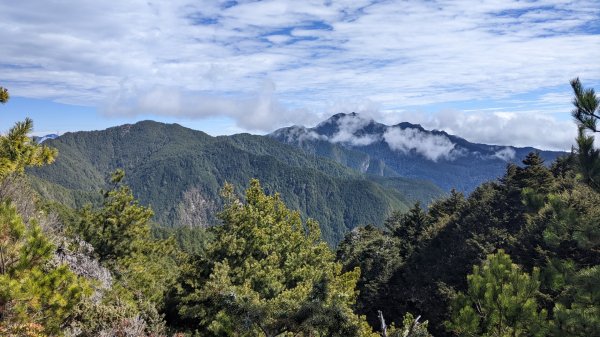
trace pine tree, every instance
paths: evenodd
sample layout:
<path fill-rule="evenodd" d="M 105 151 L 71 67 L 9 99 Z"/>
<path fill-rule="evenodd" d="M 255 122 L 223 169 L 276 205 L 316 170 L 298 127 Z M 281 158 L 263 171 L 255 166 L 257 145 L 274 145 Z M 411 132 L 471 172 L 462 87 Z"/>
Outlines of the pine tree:
<path fill-rule="evenodd" d="M 150 229 L 148 223 L 153 214 L 150 208 L 139 205 L 139 202 L 135 199 L 131 190 L 128 186 L 122 183 L 124 176 L 124 170 L 116 170 L 110 178 L 111 188 L 103 193 L 103 201 L 101 209 L 95 210 L 89 205 L 83 208 L 80 213 L 81 220 L 75 230 L 84 240 L 92 245 L 101 262 L 109 262 L 132 255 L 144 245 L 139 241 L 150 238 Z"/>
<path fill-rule="evenodd" d="M 38 333 L 57 335 L 83 297 L 90 292 L 86 281 L 75 275 L 64 265 L 54 266 L 51 261 L 55 248 L 44 235 L 39 226 L 33 224 L 28 228 L 23 222 L 20 216 L 8 202 L 1 202 L 0 207 L 0 335 L 14 336 Z"/>
<path fill-rule="evenodd" d="M 97 335 L 103 331 L 112 333 L 133 324 L 152 336 L 164 328 L 164 323 L 158 312 L 164 308 L 165 294 L 172 288 L 179 274 L 180 255 L 172 239 L 156 240 L 151 235 L 149 221 L 153 214 L 152 210 L 139 204 L 129 187 L 122 182 L 125 176 L 124 170 L 116 170 L 110 177 L 110 188 L 102 193 L 103 199 L 101 208 L 93 208 L 90 204 L 79 211 L 79 221 L 72 225 L 71 231 L 93 246 L 96 256 L 102 264 L 110 270 L 114 279 L 110 289 L 105 292 L 101 304 L 86 303 L 85 310 L 79 312 L 78 319 L 88 335 Z"/>
<path fill-rule="evenodd" d="M 597 127 L 597 123 L 600 116 L 600 101 L 597 97 L 593 88 L 584 89 L 578 77 L 570 81 L 575 96 L 572 102 L 575 108 L 572 112 L 572 115 L 580 126 L 592 132 L 598 132 Z"/>
<path fill-rule="evenodd" d="M 535 267 L 531 275 L 521 271 L 517 265 L 513 264 L 510 258 L 502 249 L 495 254 L 489 255 L 482 265 L 473 267 L 473 273 L 467 276 L 468 288 L 467 292 L 458 294 L 451 307 L 451 320 L 445 323 L 448 328 L 460 336 L 488 336 L 503 337 L 526 336 L 545 336 L 548 328 L 545 310 L 539 310 L 536 298 L 540 284 L 539 279 L 539 270 Z"/>
<path fill-rule="evenodd" d="M 185 289 L 179 311 L 187 320 L 196 322 L 194 329 L 205 329 L 214 336 L 263 336 L 268 337 L 292 334 L 299 336 L 373 336 L 372 332 L 364 320 L 354 314 L 351 308 L 356 300 L 355 286 L 360 272 L 356 269 L 343 274 L 341 264 L 335 262 L 333 253 L 321 239 L 318 223 L 312 221 L 302 222 L 299 213 L 291 211 L 285 206 L 278 195 L 266 196 L 258 181 L 253 179 L 244 204 L 236 198 L 231 185 L 226 186 L 223 193 L 226 205 L 220 216 L 223 224 L 215 229 L 215 240 L 208 248 L 205 258 L 195 261 L 181 287 Z"/>
<path fill-rule="evenodd" d="M 433 202 L 428 206 L 428 210 L 427 215 L 431 218 L 432 222 L 439 221 L 443 218 L 451 215 L 459 211 L 465 204 L 465 198 L 463 193 L 459 192 L 454 189 L 452 189 L 449 196 L 437 200 Z"/>
<path fill-rule="evenodd" d="M 0 103 L 3 104 L 7 103 L 10 97 L 9 93 L 7 89 L 1 86 L 0 87 Z"/>
<path fill-rule="evenodd" d="M 600 202 L 600 194 L 585 184 L 577 183 L 569 190 L 557 195 L 551 195 L 546 206 L 540 212 L 535 226 L 543 228 L 543 243 L 536 247 L 538 252 L 543 252 L 548 262 L 544 270 L 544 287 L 554 301 L 553 316 L 553 335 L 560 336 L 594 336 L 600 329 L 600 295 L 600 229 L 597 222 L 600 217 L 600 210 L 597 206 Z"/>
<path fill-rule="evenodd" d="M 594 148 L 594 136 L 587 135 L 586 131 L 594 133 L 598 132 L 597 125 L 600 114 L 600 99 L 597 97 L 593 88 L 584 89 L 579 78 L 571 80 L 571 85 L 575 96 L 573 100 L 574 109 L 572 115 L 576 121 L 579 127 L 579 133 L 576 140 L 578 145 L 577 152 L 580 170 L 583 180 L 598 191 L 600 191 L 600 150 Z"/>
<path fill-rule="evenodd" d="M 590 135 L 587 135 L 582 127 L 580 126 L 578 136 L 576 139 L 577 145 L 577 151 L 576 153 L 578 161 L 580 174 L 583 181 L 598 191 L 600 191 L 600 149 L 596 149 L 594 145 L 595 137 Z"/>
<path fill-rule="evenodd" d="M 61 335 L 61 329 L 72 315 L 75 308 L 90 291 L 87 281 L 77 276 L 65 265 L 57 265 L 52 259 L 56 249 L 32 218 L 25 224 L 21 216 L 8 200 L 0 200 L 0 336 L 28 336 Z M 36 144 L 28 135 L 32 130 L 34 124 L 29 118 L 23 122 L 19 122 L 5 135 L 0 136 L 0 181 L 4 181 L 9 175 L 22 173 L 27 166 L 40 166 L 53 161 L 57 151 L 48 147 Z M 8 90 L 0 86 L 0 103 L 6 103 L 9 98 Z"/>
<path fill-rule="evenodd" d="M 17 122 L 14 127 L 10 129 L 7 135 L 0 136 L 0 180 L 12 173 L 22 173 L 27 166 L 43 166 L 41 165 L 52 163 L 57 154 L 57 150 L 46 146 L 35 143 L 28 135 L 33 130 L 33 121 L 27 117 L 24 122 Z"/>
<path fill-rule="evenodd" d="M 582 269 L 575 274 L 568 287 L 571 294 L 569 299 L 570 303 L 563 301 L 556 303 L 553 311 L 554 317 L 553 331 L 555 336 L 578 336 L 582 337 L 593 336 L 597 336 L 600 331 L 600 265 Z"/>
<path fill-rule="evenodd" d="M 350 233 L 346 237 L 340 244 L 337 251 L 337 257 L 338 261 L 343 261 L 345 270 L 352 270 L 357 267 L 361 269 L 361 274 L 358 284 L 359 293 L 357 309 L 364 312 L 366 308 L 372 308 L 387 309 L 377 305 L 381 300 L 380 295 L 392 276 L 403 262 L 400 252 L 399 242 L 387 232 L 370 225 L 369 226 L 356 228 Z"/>
<path fill-rule="evenodd" d="M 392 216 L 385 221 L 385 226 L 393 236 L 399 240 L 400 244 L 400 255 L 405 258 L 410 255 L 416 248 L 419 244 L 422 237 L 430 222 L 426 212 L 421 207 L 418 201 L 408 212 L 404 213 L 395 212 Z"/>
<path fill-rule="evenodd" d="M 539 193 L 548 193 L 552 186 L 553 177 L 548 168 L 544 165 L 544 161 L 539 154 L 539 152 L 530 152 L 523 161 L 524 167 L 517 169 L 517 173 L 518 179 L 521 184 L 521 187 L 525 188 L 526 187 L 534 189 Z"/>

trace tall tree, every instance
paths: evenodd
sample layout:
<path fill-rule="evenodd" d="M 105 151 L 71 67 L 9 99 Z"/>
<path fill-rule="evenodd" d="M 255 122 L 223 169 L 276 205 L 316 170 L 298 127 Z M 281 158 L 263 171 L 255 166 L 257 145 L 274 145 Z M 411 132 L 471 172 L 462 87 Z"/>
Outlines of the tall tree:
<path fill-rule="evenodd" d="M 393 237 L 397 238 L 400 243 L 400 255 L 404 258 L 410 255 L 419 244 L 420 240 L 430 223 L 429 219 L 426 213 L 421 207 L 418 201 L 407 213 L 394 212 L 385 222 L 385 227 L 389 230 Z"/>
<path fill-rule="evenodd" d="M 586 134 L 586 132 L 598 133 L 597 123 L 600 116 L 600 99 L 597 97 L 593 88 L 584 89 L 578 78 L 571 80 L 571 84 L 575 96 L 572 103 L 575 107 L 572 112 L 572 115 L 575 119 L 579 128 L 579 133 L 577 139 L 577 156 L 579 160 L 579 167 L 583 180 L 598 191 L 600 191 L 600 150 L 594 147 L 595 136 Z"/>
<path fill-rule="evenodd" d="M 203 326 L 215 336 L 263 336 L 268 337 L 292 334 L 296 336 L 374 336 L 369 327 L 363 319 L 355 315 L 352 310 L 356 297 L 355 287 L 360 271 L 356 269 L 343 274 L 341 264 L 336 262 L 333 253 L 321 238 L 318 224 L 314 221 L 302 222 L 299 213 L 291 211 L 285 206 L 278 195 L 269 196 L 264 193 L 258 181 L 254 179 L 246 193 L 246 201 L 242 202 L 236 198 L 231 185 L 226 186 L 223 193 L 226 203 L 225 209 L 220 215 L 223 224 L 217 228 L 214 242 L 208 249 L 205 258 L 195 262 L 181 287 L 188 289 L 183 295 L 180 313 L 189 320 L 197 321 L 196 329 Z"/>
<path fill-rule="evenodd" d="M 73 224 L 71 230 L 93 246 L 95 254 L 102 264 L 110 270 L 114 278 L 113 286 L 104 293 L 101 303 L 86 303 L 87 307 L 78 313 L 82 328 L 90 335 L 98 335 L 103 331 L 108 334 L 117 334 L 116 331 L 131 324 L 136 326 L 147 334 L 154 335 L 163 328 L 163 322 L 158 313 L 163 309 L 166 291 L 172 288 L 179 273 L 179 255 L 173 240 L 156 240 L 151 235 L 149 221 L 153 214 L 152 210 L 139 204 L 131 190 L 123 181 L 125 174 L 123 170 L 117 170 L 111 176 L 109 189 L 103 192 L 102 206 L 95 209 L 89 204 L 80 211 L 78 221 Z"/>
<path fill-rule="evenodd" d="M 0 335 L 13 336 L 27 336 L 60 335 L 62 329 L 71 317 L 75 308 L 89 291 L 89 285 L 84 279 L 77 276 L 65 265 L 56 263 L 53 259 L 56 248 L 42 231 L 34 218 L 29 219 L 27 224 L 9 200 L 0 200 Z M 0 182 L 5 182 L 8 175 L 22 173 L 27 166 L 39 166 L 53 161 L 57 150 L 36 144 L 28 135 L 32 131 L 33 123 L 29 118 L 23 122 L 19 122 L 5 135 L 0 136 Z M 0 103 L 5 104 L 9 98 L 8 90 L 0 86 Z"/>
<path fill-rule="evenodd" d="M 153 214 L 150 208 L 139 205 L 139 202 L 135 199 L 131 190 L 128 186 L 122 183 L 124 176 L 124 171 L 119 169 L 113 173 L 110 180 L 111 188 L 103 193 L 103 201 L 101 209 L 93 210 L 90 204 L 81 210 L 81 220 L 76 229 L 77 234 L 81 235 L 84 240 L 91 243 L 101 262 L 109 262 L 132 255 L 135 251 L 141 248 L 140 241 L 150 237 L 150 229 L 148 223 Z"/>
<path fill-rule="evenodd" d="M 592 132 L 598 132 L 597 125 L 598 120 L 600 117 L 600 101 L 597 97 L 593 88 L 584 89 L 578 77 L 570 81 L 575 96 L 572 102 L 575 107 L 572 114 L 575 119 L 580 126 Z"/>
<path fill-rule="evenodd" d="M 358 302 L 357 309 L 364 313 L 367 309 L 372 312 L 366 313 L 374 316 L 377 310 L 387 309 L 377 305 L 381 300 L 382 291 L 389 282 L 391 277 L 403 261 L 400 252 L 399 241 L 387 232 L 370 225 L 368 226 L 354 229 L 340 244 L 337 251 L 337 257 L 339 261 L 343 261 L 345 270 L 350 271 L 359 266 L 361 271 L 361 275 L 357 285 L 359 290 Z"/>

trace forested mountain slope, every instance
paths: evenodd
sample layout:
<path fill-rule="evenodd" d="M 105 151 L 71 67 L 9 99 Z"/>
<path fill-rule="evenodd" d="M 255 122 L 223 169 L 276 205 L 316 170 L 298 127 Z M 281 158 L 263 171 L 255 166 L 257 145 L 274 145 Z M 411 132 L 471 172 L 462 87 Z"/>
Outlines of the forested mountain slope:
<path fill-rule="evenodd" d="M 415 201 L 429 202 L 441 194 L 441 190 L 431 183 L 400 178 L 393 178 L 378 182 L 333 161 L 307 154 L 301 150 L 266 137 L 245 134 L 215 137 L 174 124 L 170 125 L 148 121 L 131 125 L 125 125 L 101 131 L 68 133 L 54 140 L 47 140 L 44 144 L 58 149 L 60 154 L 53 165 L 29 170 L 37 190 L 45 196 L 76 207 L 94 200 L 97 191 L 104 187 L 107 175 L 119 167 L 125 170 L 127 182 L 143 204 L 151 205 L 155 212 L 155 222 L 169 226 L 187 225 L 194 226 L 207 226 L 215 223 L 214 214 L 220 207 L 219 191 L 227 180 L 242 191 L 251 178 L 258 178 L 269 192 L 279 191 L 288 207 L 299 210 L 306 216 L 314 218 L 321 224 L 324 238 L 331 243 L 338 242 L 347 231 L 357 226 L 371 223 L 379 224 L 394 210 L 404 210 Z"/>
<path fill-rule="evenodd" d="M 429 131 L 418 125 L 405 122 L 390 126 L 382 124 L 354 113 L 348 114 L 341 113 L 335 115 L 313 128 L 295 126 L 279 129 L 268 136 L 285 143 L 293 145 L 311 153 L 329 158 L 348 166 L 369 174 L 386 177 L 402 177 L 428 180 L 448 191 L 453 188 L 463 192 L 471 192 L 481 183 L 496 179 L 502 175 L 507 163 L 519 163 L 529 152 L 538 151 L 548 163 L 564 153 L 553 151 L 543 151 L 530 147 L 523 148 L 472 143 L 462 138 L 437 130 Z"/>

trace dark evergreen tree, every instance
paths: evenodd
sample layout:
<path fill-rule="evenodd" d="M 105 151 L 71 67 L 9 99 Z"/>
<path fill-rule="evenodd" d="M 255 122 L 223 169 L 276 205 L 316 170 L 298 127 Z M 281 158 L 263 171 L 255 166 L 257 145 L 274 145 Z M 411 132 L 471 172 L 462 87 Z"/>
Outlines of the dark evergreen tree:
<path fill-rule="evenodd" d="M 386 220 L 384 224 L 386 228 L 395 239 L 399 240 L 400 252 L 401 257 L 405 258 L 411 254 L 417 248 L 424 233 L 430 224 L 430 220 L 425 212 L 421 207 L 419 201 L 406 213 L 395 212 Z"/>
<path fill-rule="evenodd" d="M 594 141 L 595 137 L 587 134 L 587 132 L 598 133 L 597 124 L 600 117 L 600 99 L 597 97 L 593 88 L 584 89 L 579 79 L 578 77 L 570 82 L 575 96 L 573 100 L 574 109 L 572 115 L 576 121 L 579 127 L 579 133 L 577 139 L 577 156 L 579 160 L 579 167 L 583 180 L 600 192 L 600 150 L 594 148 Z"/>
<path fill-rule="evenodd" d="M 544 161 L 540 156 L 538 152 L 530 152 L 523 161 L 524 167 L 517 170 L 517 178 L 522 188 L 529 188 L 535 190 L 536 193 L 545 194 L 549 192 L 552 186 L 553 181 L 553 177 L 549 169 L 544 165 Z"/>
<path fill-rule="evenodd" d="M 439 221 L 446 217 L 450 216 L 458 212 L 465 204 L 465 197 L 463 193 L 459 192 L 454 189 L 452 189 L 449 196 L 445 198 L 441 198 L 432 202 L 428 208 L 427 214 L 431 219 L 432 222 Z"/>
<path fill-rule="evenodd" d="M 400 251 L 400 246 L 397 239 L 380 229 L 370 225 L 368 226 L 354 229 L 338 247 L 337 254 L 337 259 L 344 262 L 344 270 L 349 271 L 354 270 L 357 266 L 362 271 L 357 286 L 360 289 L 357 304 L 358 310 L 371 316 L 375 316 L 378 310 L 385 309 L 378 306 L 382 299 L 378 297 L 383 295 L 391 277 L 403 261 Z"/>
<path fill-rule="evenodd" d="M 598 132 L 597 127 L 597 123 L 600 116 L 600 101 L 597 97 L 593 88 L 584 89 L 578 77 L 575 79 L 571 80 L 571 85 L 575 96 L 572 102 L 575 107 L 572 113 L 572 115 L 580 126 L 592 132 Z"/>

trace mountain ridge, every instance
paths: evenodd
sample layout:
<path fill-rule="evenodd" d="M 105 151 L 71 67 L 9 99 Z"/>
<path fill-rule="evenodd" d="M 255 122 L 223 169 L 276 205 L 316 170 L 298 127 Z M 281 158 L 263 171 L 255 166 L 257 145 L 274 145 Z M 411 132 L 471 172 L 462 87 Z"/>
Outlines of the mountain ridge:
<path fill-rule="evenodd" d="M 470 142 L 465 139 L 442 130 L 428 130 L 418 124 L 403 122 L 392 125 L 386 125 L 363 117 L 356 113 L 337 113 L 314 127 L 294 126 L 281 128 L 268 135 L 278 141 L 298 147 L 308 152 L 329 158 L 365 173 L 383 176 L 400 176 L 409 178 L 430 180 L 447 191 L 453 188 L 468 193 L 482 182 L 495 179 L 501 176 L 505 166 L 509 163 L 518 163 L 530 152 L 537 151 L 548 163 L 566 152 L 538 150 L 532 147 L 520 147 L 474 143 Z M 375 165 L 375 169 L 371 169 L 371 164 Z"/>
<path fill-rule="evenodd" d="M 430 183 L 395 177 L 393 182 L 376 182 L 365 175 L 326 158 L 312 156 L 297 148 L 277 141 L 268 137 L 245 134 L 213 137 L 203 132 L 190 129 L 177 124 L 167 124 L 151 121 L 144 121 L 96 131 L 83 131 L 68 133 L 44 143 L 59 150 L 57 161 L 53 165 L 27 170 L 33 178 L 33 186 L 45 197 L 60 200 L 74 207 L 80 206 L 87 201 L 94 202 L 99 190 L 105 188 L 107 175 L 119 167 L 126 171 L 126 181 L 143 204 L 153 206 L 157 223 L 168 226 L 186 225 L 203 226 L 216 223 L 214 216 L 220 206 L 219 192 L 225 182 L 231 182 L 238 191 L 243 191 L 251 178 L 258 178 L 268 192 L 279 191 L 283 200 L 291 208 L 300 210 L 305 217 L 312 217 L 320 222 L 324 238 L 332 244 L 338 243 L 346 232 L 359 225 L 380 224 L 394 210 L 405 210 L 415 201 L 428 202 L 442 194 L 441 190 Z M 192 215 L 195 203 L 205 208 Z M 398 186 L 411 191 L 406 194 L 399 190 Z M 181 219 L 195 219 L 189 224 Z"/>

